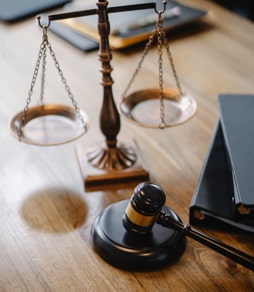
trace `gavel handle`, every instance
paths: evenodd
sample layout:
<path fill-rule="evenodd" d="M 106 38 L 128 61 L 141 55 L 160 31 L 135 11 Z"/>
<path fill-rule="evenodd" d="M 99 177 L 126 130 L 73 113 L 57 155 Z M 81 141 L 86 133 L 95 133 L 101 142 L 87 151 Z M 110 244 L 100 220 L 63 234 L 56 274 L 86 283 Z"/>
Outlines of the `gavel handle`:
<path fill-rule="evenodd" d="M 216 251 L 232 260 L 237 263 L 245 267 L 254 271 L 254 257 L 251 256 L 228 245 L 216 239 L 204 234 L 199 231 L 194 229 L 189 225 L 176 220 L 168 214 L 161 212 L 155 222 L 161 225 L 178 231 L 182 231 L 188 236 L 195 240 Z"/>

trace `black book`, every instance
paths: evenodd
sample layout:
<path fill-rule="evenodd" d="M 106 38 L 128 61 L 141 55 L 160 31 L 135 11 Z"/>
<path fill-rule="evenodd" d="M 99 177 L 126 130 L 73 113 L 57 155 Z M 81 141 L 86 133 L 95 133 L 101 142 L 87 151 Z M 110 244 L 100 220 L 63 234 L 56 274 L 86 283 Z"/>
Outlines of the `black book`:
<path fill-rule="evenodd" d="M 233 180 L 227 159 L 227 155 L 224 138 L 220 121 L 218 121 L 214 131 L 214 133 L 209 144 L 207 156 L 204 163 L 190 206 L 189 220 L 191 225 L 207 226 L 214 227 L 227 228 L 232 227 L 240 229 L 244 231 L 254 232 L 254 222 L 242 221 L 234 218 L 234 203 L 232 199 L 234 198 L 234 186 Z"/>
<path fill-rule="evenodd" d="M 254 117 L 253 113 L 254 105 L 254 95 L 225 94 L 223 95 L 219 95 L 218 100 L 221 124 L 224 137 L 229 167 L 232 173 L 234 200 L 234 216 L 243 220 L 250 220 L 254 221 L 254 125 Z"/>

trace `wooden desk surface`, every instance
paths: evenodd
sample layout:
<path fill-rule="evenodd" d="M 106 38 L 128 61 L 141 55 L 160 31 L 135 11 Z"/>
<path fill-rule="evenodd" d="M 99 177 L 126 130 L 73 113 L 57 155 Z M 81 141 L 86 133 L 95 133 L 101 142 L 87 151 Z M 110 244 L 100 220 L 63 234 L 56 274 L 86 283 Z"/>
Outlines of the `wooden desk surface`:
<path fill-rule="evenodd" d="M 104 139 L 99 130 L 98 119 L 102 100 L 98 56 L 96 51 L 85 55 L 51 33 L 49 38 L 70 86 L 81 107 L 88 113 L 91 121 L 89 132 L 82 138 L 72 143 L 56 147 L 39 147 L 22 144 L 11 137 L 8 128 L 8 123 L 15 114 L 23 109 L 29 88 L 41 39 L 41 32 L 33 18 L 13 25 L 0 24 L 0 106 L 1 110 L 0 121 L 1 136 L 0 147 L 0 184 L 1 188 L 0 201 L 0 291 L 189 291 L 254 291 L 254 273 L 188 238 L 186 250 L 177 263 L 164 269 L 147 273 L 125 272 L 110 266 L 93 252 L 90 242 L 90 228 L 96 216 L 109 204 L 130 197 L 133 188 L 111 191 L 85 192 L 75 153 L 76 146 L 81 143 L 100 142 Z M 221 8 L 209 1 L 195 0 L 182 0 L 183 3 L 210 10 L 200 26 L 189 27 L 185 30 L 172 35 L 170 42 L 177 70 L 184 90 L 196 98 L 198 105 L 198 111 L 195 117 L 186 124 L 162 131 L 140 128 L 129 123 L 123 119 L 119 140 L 135 138 L 139 143 L 153 182 L 160 185 L 167 194 L 167 203 L 177 212 L 184 222 L 188 222 L 189 206 L 198 177 L 205 157 L 208 144 L 218 114 L 216 98 L 219 93 L 254 93 L 254 24 Z M 142 53 L 142 49 L 113 52 L 114 97 L 118 100 L 132 72 L 131 67 L 137 63 Z M 252 255 L 254 246 L 253 236 L 216 230 L 202 230 L 207 233 Z M 56 72 L 48 69 L 46 93 L 48 99 L 60 102 L 67 98 Z M 157 80 L 156 47 L 150 53 L 145 65 L 147 80 Z"/>

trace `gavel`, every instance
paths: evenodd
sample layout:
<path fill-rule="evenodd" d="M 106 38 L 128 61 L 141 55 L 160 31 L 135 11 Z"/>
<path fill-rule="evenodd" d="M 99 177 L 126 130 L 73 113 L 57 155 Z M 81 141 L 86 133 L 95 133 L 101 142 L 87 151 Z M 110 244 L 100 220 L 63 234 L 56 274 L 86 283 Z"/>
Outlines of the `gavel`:
<path fill-rule="evenodd" d="M 188 224 L 183 224 L 181 220 L 175 212 L 165 205 L 166 197 L 162 189 L 158 186 L 149 182 L 145 182 L 136 186 L 130 200 L 124 200 L 113 204 L 104 209 L 100 215 L 96 218 L 91 230 L 91 236 L 93 245 L 95 249 L 104 260 L 113 265 L 120 268 L 130 270 L 147 270 L 159 268 L 174 262 L 180 257 L 185 248 L 185 237 L 187 236 L 199 242 L 223 255 L 235 262 L 249 269 L 254 270 L 254 257 L 253 257 L 199 231 L 193 228 Z"/>

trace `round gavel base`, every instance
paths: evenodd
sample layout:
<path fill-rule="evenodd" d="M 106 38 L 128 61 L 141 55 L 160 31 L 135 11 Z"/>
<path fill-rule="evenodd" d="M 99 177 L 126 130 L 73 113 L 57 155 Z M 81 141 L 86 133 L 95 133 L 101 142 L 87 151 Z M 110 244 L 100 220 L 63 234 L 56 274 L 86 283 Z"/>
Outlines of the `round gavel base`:
<path fill-rule="evenodd" d="M 158 224 L 154 225 L 152 230 L 149 234 L 143 235 L 136 235 L 126 231 L 122 223 L 122 217 L 128 204 L 129 200 L 124 200 L 113 204 L 104 209 L 94 222 L 91 231 L 91 241 L 96 252 L 107 262 L 112 265 L 122 269 L 129 270 L 142 271 L 158 269 L 175 262 L 181 255 L 185 248 L 185 235 L 181 232 L 166 228 Z M 180 220 L 176 213 L 167 207 L 163 207 L 162 211 L 163 211 L 180 221 Z"/>

